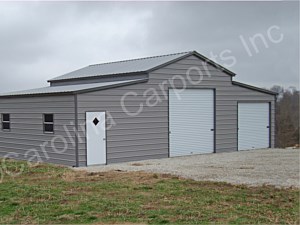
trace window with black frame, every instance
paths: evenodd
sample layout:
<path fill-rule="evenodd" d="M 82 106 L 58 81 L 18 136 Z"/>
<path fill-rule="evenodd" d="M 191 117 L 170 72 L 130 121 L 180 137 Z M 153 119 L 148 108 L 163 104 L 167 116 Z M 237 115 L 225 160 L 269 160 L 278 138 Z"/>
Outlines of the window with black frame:
<path fill-rule="evenodd" d="M 43 123 L 43 127 L 44 133 L 54 133 L 54 115 L 52 114 L 44 114 L 44 118 L 42 119 L 44 119 Z"/>
<path fill-rule="evenodd" d="M 10 131 L 10 114 L 2 114 L 2 129 L 5 131 Z"/>

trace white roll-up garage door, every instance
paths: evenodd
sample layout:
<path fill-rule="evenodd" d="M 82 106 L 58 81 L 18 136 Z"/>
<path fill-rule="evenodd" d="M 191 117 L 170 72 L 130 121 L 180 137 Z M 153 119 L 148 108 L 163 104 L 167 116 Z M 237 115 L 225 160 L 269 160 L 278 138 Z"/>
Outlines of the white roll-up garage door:
<path fill-rule="evenodd" d="M 188 155 L 195 154 L 210 153 L 214 153 L 214 91 L 210 89 L 187 89 L 180 93 L 171 89 L 169 92 L 169 114 L 170 136 L 170 157 Z"/>
<path fill-rule="evenodd" d="M 269 148 L 270 128 L 270 122 L 269 103 L 238 103 L 238 150 L 245 150 L 265 148 Z"/>

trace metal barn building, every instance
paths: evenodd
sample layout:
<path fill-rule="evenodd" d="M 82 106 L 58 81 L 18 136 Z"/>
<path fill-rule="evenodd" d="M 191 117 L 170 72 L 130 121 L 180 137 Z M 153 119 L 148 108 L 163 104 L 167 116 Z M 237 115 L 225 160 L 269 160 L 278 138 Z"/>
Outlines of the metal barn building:
<path fill-rule="evenodd" d="M 189 155 L 194 154 L 225 152 L 274 147 L 274 122 L 276 93 L 263 89 L 232 81 L 235 74 L 194 51 L 188 52 L 108 63 L 92 65 L 49 80 L 51 86 L 42 88 L 2 94 L 0 98 L 1 127 L 0 134 L 0 157 L 4 157 L 46 162 L 74 166 L 84 166 Z"/>

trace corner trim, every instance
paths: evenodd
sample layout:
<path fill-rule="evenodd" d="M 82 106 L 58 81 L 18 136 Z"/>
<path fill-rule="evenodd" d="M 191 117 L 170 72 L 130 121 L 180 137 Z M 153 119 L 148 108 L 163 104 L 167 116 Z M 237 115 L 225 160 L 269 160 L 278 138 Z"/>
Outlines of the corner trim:
<path fill-rule="evenodd" d="M 216 140 L 216 127 L 217 129 L 216 122 L 216 88 L 213 88 L 214 96 L 214 153 L 217 153 L 216 146 L 217 145 Z"/>
<path fill-rule="evenodd" d="M 170 158 L 170 149 L 171 151 L 170 146 L 170 133 L 171 135 L 170 126 L 170 87 L 168 87 L 168 158 Z"/>
<path fill-rule="evenodd" d="M 269 102 L 269 148 L 273 147 L 272 146 L 272 128 L 273 130 L 272 123 L 272 102 Z"/>
<path fill-rule="evenodd" d="M 79 167 L 79 157 L 78 140 L 78 99 L 76 93 L 74 96 L 74 106 L 75 122 L 75 153 L 76 167 Z"/>

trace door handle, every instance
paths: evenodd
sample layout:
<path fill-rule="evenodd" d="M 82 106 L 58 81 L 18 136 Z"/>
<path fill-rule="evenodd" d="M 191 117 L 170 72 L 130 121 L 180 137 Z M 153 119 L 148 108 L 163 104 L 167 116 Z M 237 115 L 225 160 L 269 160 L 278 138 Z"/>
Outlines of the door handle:
<path fill-rule="evenodd" d="M 214 131 L 216 129 L 211 129 L 211 131 Z"/>
<path fill-rule="evenodd" d="M 103 138 L 103 141 L 106 141 L 106 138 Z"/>

